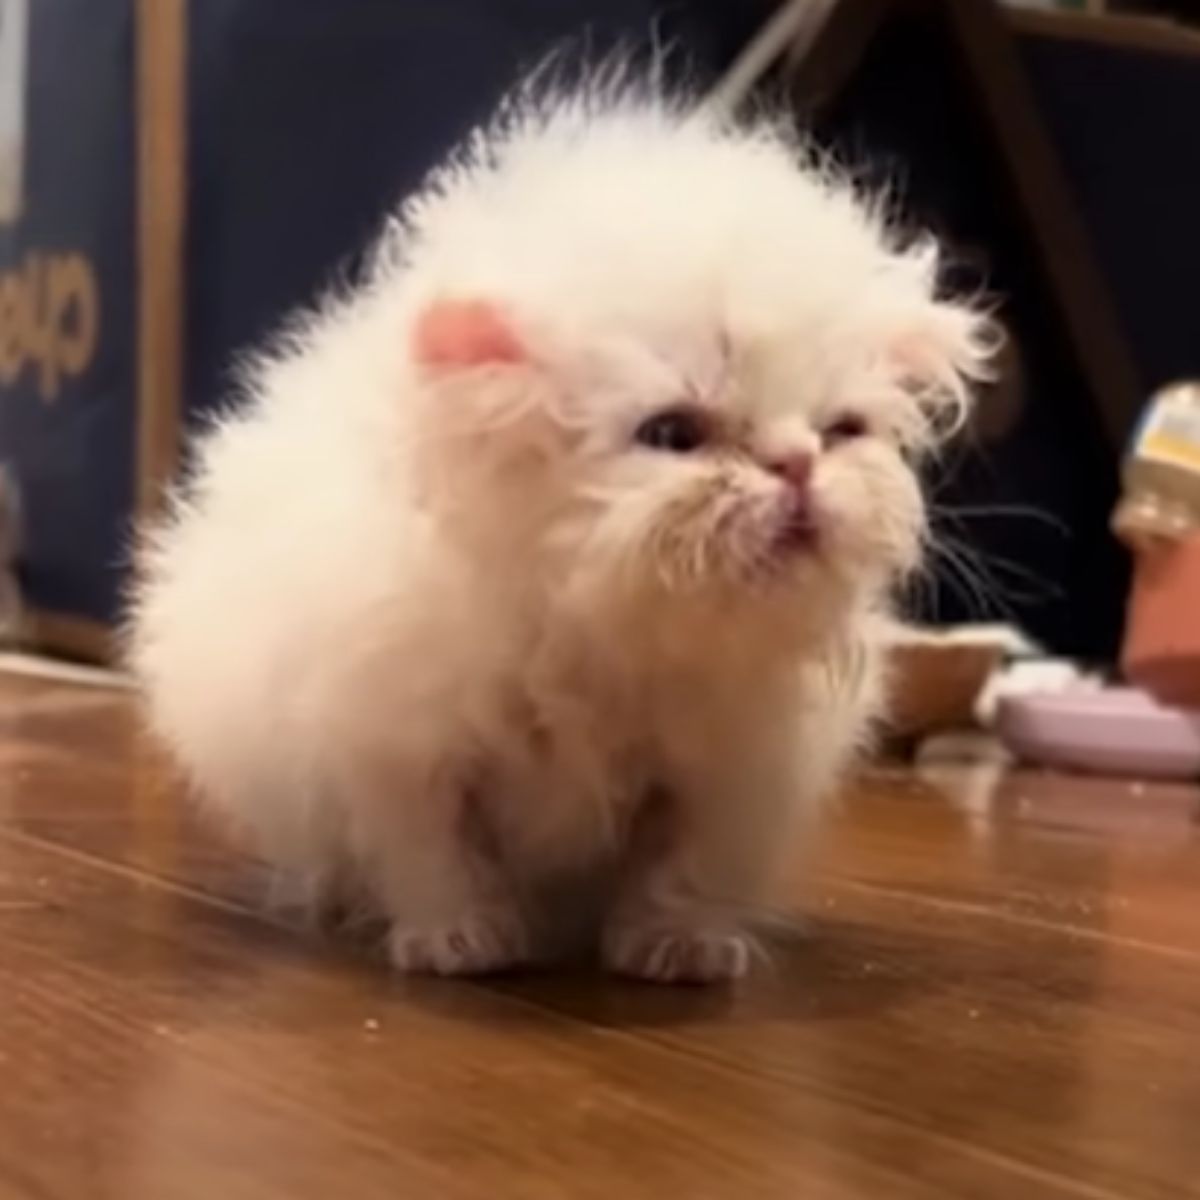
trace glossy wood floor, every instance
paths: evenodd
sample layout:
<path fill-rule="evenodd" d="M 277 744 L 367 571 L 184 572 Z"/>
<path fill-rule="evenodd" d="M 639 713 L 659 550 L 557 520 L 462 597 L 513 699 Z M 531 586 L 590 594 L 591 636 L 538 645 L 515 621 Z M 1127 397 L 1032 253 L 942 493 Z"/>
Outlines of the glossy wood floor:
<path fill-rule="evenodd" d="M 1193 790 L 981 773 L 879 774 L 857 789 L 835 821 L 813 881 L 794 900 L 810 917 L 807 933 L 776 949 L 776 966 L 733 994 L 657 990 L 583 975 L 475 983 L 400 983 L 350 948 L 316 944 L 259 916 L 260 873 L 194 826 L 138 745 L 127 701 L 115 693 L 0 676 L 0 1197 L 34 1200 L 305 1200 L 309 1198 L 653 1198 L 1030 1200 L 1200 1197 L 1200 843 Z"/>

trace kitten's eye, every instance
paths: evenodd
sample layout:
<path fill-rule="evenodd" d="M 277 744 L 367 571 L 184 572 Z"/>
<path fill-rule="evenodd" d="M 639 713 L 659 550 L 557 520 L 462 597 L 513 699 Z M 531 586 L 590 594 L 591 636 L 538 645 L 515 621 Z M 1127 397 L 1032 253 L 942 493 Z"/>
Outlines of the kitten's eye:
<path fill-rule="evenodd" d="M 681 407 L 666 410 L 649 417 L 638 426 L 634 436 L 636 442 L 650 448 L 683 454 L 697 450 L 709 441 L 710 427 L 704 415 L 695 409 Z"/>
<path fill-rule="evenodd" d="M 822 433 L 823 444 L 828 449 L 845 442 L 860 438 L 868 434 L 868 427 L 865 419 L 856 414 L 848 413 L 842 415 L 823 428 Z"/>

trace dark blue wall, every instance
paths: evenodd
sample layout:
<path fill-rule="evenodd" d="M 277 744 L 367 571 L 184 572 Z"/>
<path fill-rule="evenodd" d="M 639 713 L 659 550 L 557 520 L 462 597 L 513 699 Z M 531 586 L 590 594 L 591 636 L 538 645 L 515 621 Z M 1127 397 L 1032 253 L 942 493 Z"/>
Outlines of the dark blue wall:
<path fill-rule="evenodd" d="M 116 604 L 123 545 L 132 494 L 132 432 L 134 424 L 134 174 L 131 0 L 31 0 L 24 210 L 16 224 L 0 225 L 0 457 L 14 469 L 22 497 L 25 547 L 21 579 L 28 596 L 40 607 L 94 618 L 109 618 Z M 86 343 L 93 322 L 97 336 L 91 354 Z"/>

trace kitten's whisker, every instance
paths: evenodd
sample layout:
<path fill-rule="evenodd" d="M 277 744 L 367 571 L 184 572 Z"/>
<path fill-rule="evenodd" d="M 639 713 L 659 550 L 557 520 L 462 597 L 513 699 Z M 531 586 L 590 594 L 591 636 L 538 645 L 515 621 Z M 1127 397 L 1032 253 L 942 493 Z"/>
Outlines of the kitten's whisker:
<path fill-rule="evenodd" d="M 998 518 L 1007 519 L 1014 518 L 1038 522 L 1065 536 L 1070 536 L 1070 529 L 1065 522 L 1054 514 L 1034 506 L 1017 503 L 1010 504 L 961 505 L 947 506 L 931 503 L 928 508 L 932 518 L 950 520 L 964 525 L 968 520 Z"/>
<path fill-rule="evenodd" d="M 943 544 L 953 545 L 963 557 L 972 562 L 980 573 L 988 577 L 993 586 L 1001 590 L 1006 590 L 1010 598 L 1034 601 L 1062 595 L 1061 588 L 1029 568 L 1020 563 L 993 552 L 986 552 L 949 535 L 943 535 Z M 1006 587 L 999 579 L 986 575 L 989 568 L 994 569 L 997 573 L 1021 580 L 1033 586 L 1035 590 L 1029 593 L 1015 591 L 1010 585 Z"/>
<path fill-rule="evenodd" d="M 947 541 L 940 540 L 929 543 L 931 565 L 930 574 L 933 579 L 939 579 L 964 602 L 965 606 L 977 619 L 998 613 L 1006 617 L 1012 616 L 995 584 L 967 550 Z M 947 569 L 946 575 L 938 575 L 937 566 L 940 561 Z"/>

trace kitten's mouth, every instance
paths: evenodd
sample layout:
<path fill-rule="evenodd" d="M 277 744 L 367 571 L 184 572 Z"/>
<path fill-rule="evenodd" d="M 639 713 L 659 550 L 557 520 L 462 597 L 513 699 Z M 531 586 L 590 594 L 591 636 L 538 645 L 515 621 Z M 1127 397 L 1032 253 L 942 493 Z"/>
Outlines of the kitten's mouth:
<path fill-rule="evenodd" d="M 791 558 L 796 556 L 813 554 L 819 549 L 820 539 L 819 523 L 810 503 L 802 501 L 790 505 L 777 527 L 772 540 L 772 552 L 775 557 Z"/>

